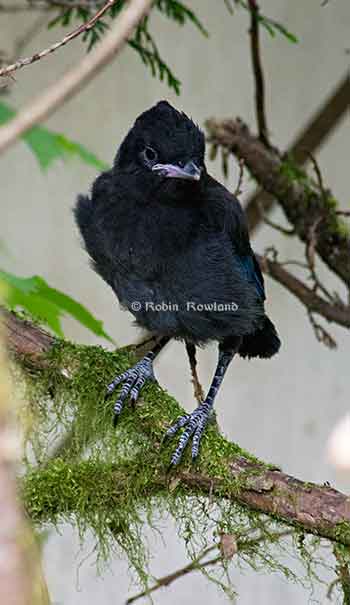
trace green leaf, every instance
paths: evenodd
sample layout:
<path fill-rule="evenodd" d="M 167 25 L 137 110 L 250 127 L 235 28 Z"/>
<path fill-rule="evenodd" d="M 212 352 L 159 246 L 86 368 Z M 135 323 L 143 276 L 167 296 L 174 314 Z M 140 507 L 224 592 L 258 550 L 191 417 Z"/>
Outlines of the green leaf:
<path fill-rule="evenodd" d="M 26 311 L 31 315 L 51 328 L 58 336 L 62 337 L 63 333 L 61 325 L 61 315 L 68 314 L 96 335 L 109 341 L 113 342 L 112 338 L 104 331 L 102 322 L 98 320 L 81 304 L 62 292 L 49 286 L 43 278 L 39 276 L 34 276 L 27 278 L 19 277 L 1 270 L 0 271 L 0 282 L 4 283 L 6 287 L 6 299 L 8 307 L 14 310 L 20 308 Z"/>
<path fill-rule="evenodd" d="M 298 43 L 299 41 L 297 37 L 287 29 L 284 25 L 280 23 L 269 19 L 268 21 L 270 22 L 272 26 L 288 39 L 290 42 L 294 43 Z"/>
<path fill-rule="evenodd" d="M 271 36 L 271 37 L 275 37 L 276 33 L 274 28 L 271 23 L 270 20 L 262 16 L 259 16 L 258 20 L 259 22 L 266 30 Z"/>
<path fill-rule="evenodd" d="M 93 166 L 101 170 L 105 170 L 109 168 L 108 164 L 102 161 L 84 146 L 67 138 L 63 135 L 49 130 L 45 128 L 35 126 L 22 137 L 34 154 L 43 170 L 47 170 L 53 162 L 59 159 L 65 160 L 73 157 L 77 157 L 85 163 Z M 16 111 L 7 104 L 2 101 L 0 103 L 0 125 L 5 123 L 16 115 Z"/>
<path fill-rule="evenodd" d="M 277 32 L 281 34 L 288 39 L 291 43 L 298 43 L 299 41 L 296 35 L 292 33 L 282 24 L 258 12 L 258 20 L 262 27 L 264 27 L 272 37 L 275 37 Z M 234 0 L 236 4 L 240 6 L 249 12 L 251 12 L 251 8 L 245 0 Z M 226 5 L 228 4 L 227 0 L 224 0 Z"/>
<path fill-rule="evenodd" d="M 154 40 L 148 29 L 149 18 L 145 16 L 138 28 L 138 32 L 143 31 L 142 41 L 137 33 L 129 42 L 129 46 L 136 52 L 143 62 L 150 70 L 153 76 L 159 77 L 161 81 L 165 80 L 169 87 L 174 90 L 176 94 L 180 94 L 180 82 L 159 52 Z M 184 25 L 190 23 L 196 27 L 203 35 L 208 36 L 207 30 L 193 11 L 184 3 L 179 0 L 154 0 L 154 8 L 179 25 Z M 99 20 L 95 25 L 84 33 L 83 40 L 87 45 L 88 52 L 101 38 L 108 27 L 108 20 L 113 20 L 119 13 L 125 4 L 125 0 L 113 4 L 103 20 Z M 72 21 L 76 21 L 82 24 L 92 17 L 96 9 L 95 5 L 91 2 L 91 7 L 58 9 L 59 13 L 50 23 L 50 27 L 61 25 L 65 27 L 69 24 L 72 28 Z"/>
<path fill-rule="evenodd" d="M 173 19 L 176 22 L 181 25 L 185 25 L 187 21 L 190 21 L 204 36 L 208 37 L 208 32 L 204 26 L 192 10 L 182 3 L 177 0 L 156 0 L 156 7 L 169 18 Z"/>
<path fill-rule="evenodd" d="M 144 64 L 150 68 L 153 77 L 158 76 L 161 81 L 162 81 L 166 78 L 168 86 L 173 89 L 176 94 L 179 95 L 181 88 L 181 84 L 169 67 L 159 56 L 158 54 L 134 40 L 129 40 L 128 43 L 131 47 L 137 50 Z"/>

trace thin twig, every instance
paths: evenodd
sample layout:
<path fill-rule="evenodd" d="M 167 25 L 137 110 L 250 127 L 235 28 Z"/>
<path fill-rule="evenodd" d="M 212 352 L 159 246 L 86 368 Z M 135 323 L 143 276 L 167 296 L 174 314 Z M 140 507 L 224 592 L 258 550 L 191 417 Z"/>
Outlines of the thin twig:
<path fill-rule="evenodd" d="M 322 343 L 327 347 L 332 350 L 337 349 L 337 342 L 329 332 L 320 324 L 316 321 L 313 312 L 309 309 L 307 309 L 308 318 L 312 327 L 317 340 Z"/>
<path fill-rule="evenodd" d="M 350 308 L 339 301 L 333 304 L 325 300 L 316 293 L 313 288 L 310 288 L 299 279 L 285 269 L 275 258 L 272 260 L 267 258 L 266 251 L 264 256 L 256 255 L 263 271 L 284 286 L 290 292 L 299 299 L 310 312 L 323 316 L 327 321 L 336 323 L 350 329 Z"/>
<path fill-rule="evenodd" d="M 223 538 L 225 535 L 221 537 L 220 543 L 206 548 L 192 561 L 187 565 L 179 569 L 174 572 L 156 580 L 155 584 L 150 588 L 139 593 L 127 599 L 126 605 L 130 605 L 137 600 L 150 594 L 150 593 L 167 586 L 178 579 L 194 571 L 199 571 L 206 567 L 215 565 L 223 560 L 232 559 L 235 554 L 249 550 L 263 542 L 269 541 L 274 543 L 293 534 L 293 530 L 286 530 L 281 532 L 277 532 L 272 534 L 264 534 L 260 535 L 256 538 L 248 539 L 241 539 L 236 541 L 234 536 L 227 536 L 232 543 L 227 552 L 223 545 Z M 211 552 L 216 549 L 220 549 L 220 555 L 201 563 L 202 560 Z"/>
<path fill-rule="evenodd" d="M 241 158 L 238 163 L 239 165 L 239 175 L 237 184 L 234 194 L 235 197 L 239 197 L 240 196 L 242 192 L 241 188 L 243 180 L 244 172 L 244 160 Z"/>
<path fill-rule="evenodd" d="M 314 169 L 316 175 L 319 188 L 322 194 L 324 200 L 326 200 L 328 196 L 328 194 L 326 190 L 325 189 L 322 175 L 321 170 L 317 161 L 314 155 L 309 151 L 308 152 L 308 156 L 311 161 L 313 165 Z"/>
<path fill-rule="evenodd" d="M 62 39 L 49 47 L 41 51 L 36 53 L 29 57 L 17 60 L 16 62 L 0 69 L 0 76 L 8 76 L 17 70 L 25 66 L 30 65 L 46 57 L 82 34 L 92 29 L 102 17 L 118 0 L 108 0 L 104 6 L 95 13 L 96 14 L 86 22 L 76 28 Z"/>
<path fill-rule="evenodd" d="M 191 372 L 192 378 L 192 382 L 194 389 L 194 395 L 199 404 L 203 402 L 205 397 L 203 389 L 201 384 L 199 380 L 197 369 L 196 348 L 194 344 L 186 341 L 186 349 L 190 365 Z"/>
<path fill-rule="evenodd" d="M 345 77 L 340 81 L 330 96 L 326 98 L 324 102 L 311 118 L 301 132 L 287 150 L 284 157 L 292 157 L 295 163 L 300 166 L 304 165 L 308 158 L 308 152 L 315 153 L 335 128 L 341 119 L 348 110 L 350 102 L 350 79 L 347 73 Z M 275 203 L 276 198 L 268 193 L 264 190 L 258 189 L 249 199 L 245 207 L 249 228 L 251 233 L 258 227 L 262 218 L 260 208 L 262 206 L 265 212 L 270 212 Z"/>
<path fill-rule="evenodd" d="M 310 228 L 309 233 L 308 239 L 306 243 L 305 252 L 306 257 L 311 276 L 314 283 L 313 289 L 315 293 L 319 290 L 326 296 L 331 303 L 336 303 L 339 298 L 337 295 L 336 299 L 327 289 L 322 283 L 319 279 L 315 267 L 315 261 L 317 238 L 317 230 L 319 226 L 322 221 L 322 217 L 318 217 L 314 223 Z"/>
<path fill-rule="evenodd" d="M 319 216 L 325 217 L 324 229 L 319 230 L 316 246 L 317 253 L 328 267 L 348 286 L 350 282 L 350 265 L 349 261 L 350 241 L 349 235 L 343 227 L 341 220 L 336 214 L 333 205 L 328 203 L 330 192 L 326 201 L 311 180 L 305 182 L 297 178 L 292 178 L 287 170 L 288 166 L 280 153 L 275 149 L 267 148 L 258 138 L 251 134 L 248 127 L 240 120 L 220 120 L 211 119 L 206 121 L 210 143 L 219 145 L 227 149 L 236 156 L 245 160 L 245 164 L 253 176 L 265 190 L 276 197 L 285 214 L 287 219 L 296 229 L 298 238 L 305 242 L 308 240 L 310 227 Z"/>
<path fill-rule="evenodd" d="M 121 50 L 139 22 L 151 8 L 153 0 L 131 0 L 111 27 L 98 46 L 87 55 L 76 65 L 69 70 L 26 108 L 19 112 L 15 118 L 0 128 L 0 153 L 5 151 L 18 140 L 21 136 L 35 125 L 41 123 L 51 115 L 64 103 L 76 94 L 102 70 Z"/>
<path fill-rule="evenodd" d="M 148 589 L 141 592 L 127 599 L 126 605 L 130 605 L 140 598 L 144 597 L 157 590 L 170 584 L 174 581 L 192 572 L 215 564 L 222 560 L 222 556 L 220 555 L 201 563 L 204 557 L 214 550 L 217 550 L 218 545 L 214 545 L 203 550 L 202 553 L 188 564 L 172 573 L 157 579 L 154 585 Z"/>
<path fill-rule="evenodd" d="M 258 202 L 260 209 L 263 222 L 272 228 L 282 233 L 287 236 L 292 236 L 296 235 L 296 231 L 294 227 L 290 228 L 287 228 L 282 226 L 268 218 L 265 211 L 263 206 L 259 200 Z"/>
<path fill-rule="evenodd" d="M 251 52 L 252 61 L 255 81 L 255 93 L 256 113 L 258 126 L 259 138 L 265 145 L 269 146 L 265 104 L 265 87 L 260 52 L 259 25 L 259 7 L 256 0 L 248 0 L 250 10 L 251 22 L 250 30 Z"/>

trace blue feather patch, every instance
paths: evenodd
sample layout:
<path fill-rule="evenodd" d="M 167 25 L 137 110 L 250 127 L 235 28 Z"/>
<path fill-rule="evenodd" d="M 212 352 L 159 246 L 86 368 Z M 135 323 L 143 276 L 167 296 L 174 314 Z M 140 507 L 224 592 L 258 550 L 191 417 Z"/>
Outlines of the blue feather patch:
<path fill-rule="evenodd" d="M 242 268 L 247 279 L 253 282 L 259 295 L 262 300 L 265 300 L 264 280 L 261 272 L 260 267 L 256 259 L 253 255 L 249 255 L 245 256 L 240 256 L 239 258 Z"/>

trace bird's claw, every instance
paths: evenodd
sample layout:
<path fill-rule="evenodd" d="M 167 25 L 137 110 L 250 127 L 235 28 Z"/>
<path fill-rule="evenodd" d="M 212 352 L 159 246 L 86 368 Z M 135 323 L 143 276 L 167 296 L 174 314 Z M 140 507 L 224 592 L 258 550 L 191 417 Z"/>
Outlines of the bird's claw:
<path fill-rule="evenodd" d="M 153 361 L 147 355 L 132 367 L 116 377 L 107 387 L 107 395 L 112 394 L 119 384 L 123 383 L 119 396 L 114 406 L 114 423 L 115 425 L 121 412 L 125 401 L 128 397 L 133 405 L 135 404 L 139 396 L 140 392 L 147 380 L 155 381 L 155 378 L 153 370 Z"/>
<path fill-rule="evenodd" d="M 179 443 L 171 458 L 171 466 L 174 466 L 178 464 L 187 445 L 192 436 L 192 458 L 193 460 L 198 457 L 200 441 L 210 417 L 212 409 L 209 405 L 204 402 L 196 408 L 196 410 L 190 414 L 180 417 L 168 430 L 165 435 L 165 439 L 174 436 L 182 427 L 186 427 L 179 440 Z"/>

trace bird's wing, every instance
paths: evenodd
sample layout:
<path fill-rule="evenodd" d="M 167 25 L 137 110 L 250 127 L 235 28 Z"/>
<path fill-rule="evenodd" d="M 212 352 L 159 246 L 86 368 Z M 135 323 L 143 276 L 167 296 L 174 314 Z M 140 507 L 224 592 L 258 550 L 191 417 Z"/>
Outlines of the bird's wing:
<path fill-rule="evenodd" d="M 266 295 L 265 297 L 264 279 L 260 267 L 253 250 L 250 255 L 240 256 L 239 257 L 242 268 L 248 280 L 251 280 L 254 284 L 258 294 L 261 299 L 265 301 Z"/>
<path fill-rule="evenodd" d="M 233 245 L 233 252 L 242 272 L 247 279 L 253 283 L 261 300 L 265 300 L 265 296 L 264 279 L 261 271 L 260 266 L 252 249 L 250 243 L 246 217 L 242 208 L 237 198 L 215 180 L 210 177 L 208 190 L 210 202 L 207 206 L 208 210 L 211 215 L 211 219 L 218 223 L 219 228 L 224 230 L 229 235 Z"/>

